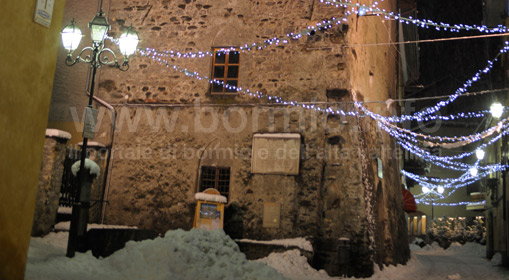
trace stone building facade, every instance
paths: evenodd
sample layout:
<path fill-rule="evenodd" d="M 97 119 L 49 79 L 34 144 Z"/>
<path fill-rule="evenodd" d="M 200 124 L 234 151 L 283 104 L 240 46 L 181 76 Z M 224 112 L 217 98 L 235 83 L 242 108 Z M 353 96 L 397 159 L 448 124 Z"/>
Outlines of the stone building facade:
<path fill-rule="evenodd" d="M 207 186 L 219 186 L 228 199 L 225 231 L 235 238 L 268 239 L 307 237 L 314 241 L 317 264 L 332 274 L 371 276 L 374 265 L 406 263 L 409 253 L 402 201 L 397 152 L 393 139 L 378 130 L 376 123 L 368 118 L 327 114 L 309 108 L 330 106 L 336 110 L 355 111 L 352 100 L 371 101 L 397 97 L 397 53 L 393 46 L 370 48 L 361 44 L 395 41 L 396 25 L 375 16 L 350 16 L 341 24 L 306 32 L 299 38 L 286 38 L 286 34 L 296 34 L 318 23 L 343 17 L 346 10 L 312 0 L 286 1 L 212 1 L 206 0 L 120 1 L 112 0 L 103 7 L 113 25 L 109 35 L 115 38 L 131 25 L 136 28 L 142 40 L 139 47 L 143 51 L 130 59 L 130 71 L 122 72 L 104 67 L 99 76 L 97 95 L 115 108 L 115 132 L 110 134 L 113 114 L 99 105 L 99 130 L 94 141 L 107 143 L 111 156 L 104 198 L 109 202 L 103 209 L 104 223 L 129 225 L 164 232 L 171 229 L 192 227 L 195 203 L 194 194 Z M 214 93 L 212 84 L 205 78 L 217 73 L 215 55 L 199 57 L 171 56 L 171 51 L 183 53 L 214 52 L 214 48 L 234 48 L 238 53 L 228 52 L 229 57 L 238 55 L 237 76 L 232 73 L 239 87 L 252 93 Z M 348 258 L 338 265 L 339 239 L 348 240 Z M 246 44 L 259 43 L 276 37 L 281 39 L 279 43 L 247 51 Z M 385 105 L 371 108 L 381 114 L 392 114 L 393 108 Z M 381 8 L 396 10 L 395 0 L 380 2 Z M 290 105 L 290 101 L 304 102 L 306 108 Z M 289 103 L 278 102 L 265 96 L 278 96 Z M 173 69 L 186 69 L 194 74 L 180 72 Z M 162 53 L 154 58 L 153 49 Z"/>

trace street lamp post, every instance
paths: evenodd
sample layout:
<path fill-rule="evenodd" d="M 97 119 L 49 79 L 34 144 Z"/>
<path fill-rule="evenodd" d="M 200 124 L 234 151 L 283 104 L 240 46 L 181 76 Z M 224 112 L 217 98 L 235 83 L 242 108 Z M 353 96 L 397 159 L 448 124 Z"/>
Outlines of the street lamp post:
<path fill-rule="evenodd" d="M 79 53 L 76 58 L 72 59 L 72 53 L 78 47 L 82 37 L 81 30 L 76 25 L 74 20 L 64 28 L 61 34 L 64 47 L 68 52 L 65 65 L 72 66 L 80 62 L 89 63 L 92 70 L 89 99 L 88 105 L 85 109 L 85 114 L 83 134 L 83 141 L 81 150 L 80 165 L 78 176 L 76 195 L 75 200 L 73 204 L 67 251 L 67 257 L 73 257 L 81 239 L 86 231 L 86 221 L 83 220 L 82 212 L 90 210 L 90 201 L 81 201 L 82 186 L 86 179 L 85 164 L 87 149 L 88 139 L 94 137 L 96 112 L 92 107 L 93 97 L 95 85 L 95 78 L 97 70 L 102 65 L 111 65 L 122 71 L 127 71 L 129 68 L 128 59 L 136 50 L 139 38 L 131 25 L 126 32 L 122 34 L 118 40 L 119 48 L 124 58 L 123 62 L 119 63 L 114 51 L 104 46 L 104 40 L 108 31 L 111 27 L 108 22 L 101 9 L 88 25 L 91 31 L 92 46 L 85 47 Z"/>
<path fill-rule="evenodd" d="M 435 197 L 439 197 L 444 191 L 444 187 L 440 186 L 439 185 L 436 189 L 434 188 L 431 189 L 425 186 L 422 187 L 422 192 L 424 193 L 431 198 L 431 212 L 432 220 L 434 220 L 434 201 Z"/>

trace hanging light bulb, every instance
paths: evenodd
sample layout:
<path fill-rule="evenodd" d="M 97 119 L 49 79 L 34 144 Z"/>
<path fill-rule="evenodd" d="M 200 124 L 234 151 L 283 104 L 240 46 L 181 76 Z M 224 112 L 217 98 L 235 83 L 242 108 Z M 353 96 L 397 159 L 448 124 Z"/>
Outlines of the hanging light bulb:
<path fill-rule="evenodd" d="M 477 149 L 475 152 L 476 156 L 478 160 L 482 160 L 484 158 L 485 154 L 485 152 L 481 149 Z"/>
<path fill-rule="evenodd" d="M 424 186 L 422 188 L 422 192 L 424 193 L 428 193 L 430 190 L 428 187 Z"/>
<path fill-rule="evenodd" d="M 473 167 L 469 169 L 469 171 L 470 175 L 474 177 L 478 175 L 478 169 L 475 167 Z"/>
<path fill-rule="evenodd" d="M 490 108 L 490 112 L 494 118 L 500 118 L 502 115 L 504 110 L 504 106 L 497 102 L 495 103 L 493 103 Z"/>
<path fill-rule="evenodd" d="M 440 186 L 437 187 L 437 191 L 440 195 L 441 194 L 444 192 L 444 187 Z"/>

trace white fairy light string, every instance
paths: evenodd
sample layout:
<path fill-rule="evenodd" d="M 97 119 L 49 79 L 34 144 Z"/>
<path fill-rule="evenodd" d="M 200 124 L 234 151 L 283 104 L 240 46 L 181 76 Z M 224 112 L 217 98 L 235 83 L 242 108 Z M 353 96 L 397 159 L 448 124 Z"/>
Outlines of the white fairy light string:
<path fill-rule="evenodd" d="M 213 51 L 182 52 L 171 50 L 163 50 L 159 51 L 152 48 L 146 48 L 145 51 L 154 53 L 161 57 L 174 58 L 199 58 L 210 57 L 217 53 L 225 53 L 233 51 L 245 52 L 255 50 L 261 50 L 270 46 L 277 46 L 287 44 L 292 40 L 297 40 L 303 38 L 303 36 L 311 36 L 315 32 L 319 30 L 326 30 L 331 28 L 335 25 L 341 24 L 347 22 L 347 17 L 343 17 L 337 18 L 333 17 L 332 19 L 323 20 L 317 23 L 313 26 L 309 26 L 296 33 L 291 32 L 282 36 L 277 36 L 273 38 L 265 40 L 260 43 L 246 43 L 237 48 L 232 47 L 230 48 L 223 48 Z"/>
<path fill-rule="evenodd" d="M 190 76 L 196 78 L 200 80 L 206 80 L 210 83 L 215 83 L 220 84 L 231 89 L 237 89 L 240 93 L 248 95 L 259 98 L 265 98 L 269 100 L 272 100 L 279 104 L 293 106 L 298 106 L 307 109 L 334 114 L 338 114 L 346 116 L 359 116 L 358 112 L 346 112 L 342 110 L 332 109 L 331 107 L 323 108 L 314 105 L 304 104 L 300 103 L 296 101 L 286 101 L 279 97 L 275 96 L 271 96 L 257 91 L 253 92 L 249 90 L 250 89 L 245 90 L 239 87 L 225 85 L 223 81 L 212 80 L 206 76 L 202 78 L 199 74 L 195 72 L 191 72 L 184 68 L 179 67 L 171 64 L 165 60 L 158 57 L 151 56 L 151 52 L 145 52 L 140 49 L 140 53 L 151 58 L 155 61 L 165 65 L 166 67 L 171 68 L 177 71 L 185 73 L 186 76 Z M 406 136 L 403 134 L 398 134 L 389 129 L 385 126 L 381 124 L 381 127 L 393 136 L 399 139 Z M 464 117 L 467 115 L 461 114 L 460 117 Z M 467 167 L 464 166 L 459 166 L 463 169 Z M 366 110 L 364 111 L 370 113 L 370 111 Z"/>
<path fill-rule="evenodd" d="M 430 205 L 439 206 L 451 206 L 449 207 L 463 206 L 471 204 L 485 204 L 486 202 L 487 201 L 482 201 L 474 203 L 470 202 L 465 202 L 447 203 L 434 202 L 430 203 L 429 201 L 425 201 L 417 199 L 416 200 L 416 204 Z"/>
<path fill-rule="evenodd" d="M 212 83 L 217 83 L 222 84 L 227 87 L 229 85 L 225 85 L 219 81 L 215 80 L 211 80 L 206 76 L 202 78 L 199 74 L 195 72 L 191 72 L 186 69 L 182 69 L 175 65 L 172 65 L 163 59 L 158 58 L 156 61 L 163 64 L 167 67 L 172 68 L 178 71 L 182 72 L 188 76 L 194 77 L 200 79 L 205 79 Z M 476 181 L 480 178 L 495 171 L 483 172 L 474 178 L 472 176 L 459 180 L 454 180 L 454 182 L 461 182 L 460 184 L 452 185 L 456 188 L 462 187 L 470 184 Z M 287 102 L 277 97 L 273 99 L 278 103 L 280 102 L 285 105 L 300 106 L 307 109 L 313 109 L 320 110 L 320 107 L 314 108 L 314 105 L 309 105 L 301 104 L 295 101 L 291 102 Z M 254 93 L 249 90 L 244 90 L 240 88 L 235 87 L 231 87 L 232 89 L 236 89 L 244 94 L 248 94 L 255 97 L 262 98 L 264 97 L 270 100 L 274 97 L 272 97 L 259 92 L 254 92 Z M 354 116 L 357 115 L 357 112 L 342 112 L 346 115 Z M 463 168 L 457 170 L 468 170 L 469 165 L 464 165 Z M 145 54 L 143 52 L 142 55 L 150 56 L 150 53 Z M 489 169 L 493 167 L 480 167 Z M 429 186 L 433 186 L 433 184 L 429 184 Z M 497 167 L 497 170 L 501 168 Z"/>
<path fill-rule="evenodd" d="M 454 94 L 449 96 L 448 100 L 439 101 L 435 106 L 430 107 L 423 111 L 417 112 L 410 116 L 417 118 L 415 119 L 420 122 L 424 116 L 436 113 L 441 108 L 453 102 L 460 96 L 467 93 L 467 88 L 471 87 L 473 83 L 474 83 L 480 80 L 482 74 L 487 74 L 494 67 L 494 62 L 498 61 L 498 57 L 509 50 L 509 42 L 506 41 L 503 48 L 499 51 L 493 60 L 489 60 L 487 65 L 484 69 L 480 70 L 470 79 L 465 82 L 462 87 L 458 88 Z M 372 112 L 368 110 L 360 103 L 356 102 L 357 108 L 362 111 L 366 114 L 375 119 L 382 120 L 388 122 L 398 122 L 402 120 L 405 120 L 409 117 L 404 115 L 399 117 L 398 116 L 386 117 Z"/>
<path fill-rule="evenodd" d="M 198 73 L 170 64 L 164 57 L 190 57 L 197 54 L 185 54 L 166 52 L 159 52 L 153 49 L 148 48 L 144 51 L 140 51 L 141 54 L 148 57 L 152 56 L 153 60 L 184 74 L 202 80 L 206 80 L 210 83 L 220 84 L 229 89 L 233 89 L 240 93 L 259 98 L 266 98 L 282 105 L 296 106 L 329 114 L 338 114 L 346 116 L 363 116 L 356 112 L 351 112 L 334 109 L 331 107 L 322 108 L 315 105 L 304 104 L 296 101 L 286 101 L 277 96 L 273 96 L 256 91 L 255 92 L 226 84 L 222 81 L 211 79 L 206 76 L 201 77 Z M 469 113 L 460 113 L 456 115 L 444 116 L 430 115 L 437 112 L 441 106 L 442 107 L 454 101 L 460 95 L 466 93 L 466 88 L 470 87 L 472 83 L 478 81 L 481 77 L 482 73 L 487 73 L 493 68 L 493 64 L 501 53 L 505 53 L 509 49 L 507 41 L 505 46 L 493 61 L 488 61 L 488 65 L 485 69 L 481 70 L 470 80 L 465 83 L 463 87 L 457 90 L 455 95 L 453 95 L 446 101 L 442 101 L 430 110 L 423 113 L 419 112 L 413 115 L 407 116 L 379 117 L 386 118 L 392 122 L 401 122 L 409 120 L 428 121 L 438 119 L 447 121 L 462 118 L 483 117 L 485 112 L 479 113 L 467 112 Z M 405 131 L 389 123 L 384 123 L 391 128 L 386 131 L 392 131 L 391 135 L 399 139 L 402 135 L 409 134 L 416 137 L 443 142 L 444 141 L 457 141 L 474 140 L 478 141 L 488 136 L 479 139 L 480 133 L 473 135 L 458 137 L 444 137 L 424 135 L 419 135 Z M 507 168 L 504 166 L 493 165 L 493 172 L 482 172 L 477 176 L 452 179 L 443 179 L 450 184 L 460 182 L 461 184 L 455 186 L 470 184 L 477 178 L 485 174 L 495 172 Z M 289 41 L 281 41 L 275 37 L 274 39 L 264 41 L 262 45 L 244 46 L 241 50 L 261 49 L 274 43 L 275 45 L 287 43 Z M 196 57 L 212 56 L 214 53 L 198 53 Z M 365 109 L 364 113 L 372 118 L 375 114 Z M 497 128 L 491 128 L 490 135 L 495 131 L 499 132 L 502 125 Z M 292 37 L 292 39 L 297 39 L 302 37 L 305 33 L 302 34 Z M 232 51 L 237 49 L 223 49 L 224 52 Z M 394 133 L 394 130 L 401 132 L 400 136 Z M 466 31 L 475 28 L 465 27 Z M 468 166 L 462 166 L 461 170 L 463 170 Z M 308 32 L 316 29 L 310 28 Z M 494 28 L 490 32 L 496 32 Z M 360 101 L 354 104 L 362 104 Z M 505 124 L 502 128 L 508 128 Z"/>
<path fill-rule="evenodd" d="M 227 84 L 223 81 L 212 79 L 207 76 L 202 76 L 196 72 L 192 72 L 186 69 L 170 63 L 166 60 L 160 57 L 154 56 L 152 51 L 139 50 L 140 55 L 149 57 L 154 61 L 159 63 L 178 72 L 184 73 L 186 76 L 193 77 L 199 80 L 203 80 L 208 82 L 211 84 L 215 83 L 216 84 L 221 85 L 227 89 L 231 90 L 235 90 L 239 93 L 253 97 L 260 98 L 266 98 L 267 100 L 276 102 L 278 104 L 289 106 L 295 106 L 324 113 L 335 114 L 339 114 L 345 116 L 355 116 L 360 115 L 355 111 L 345 111 L 341 109 L 334 109 L 331 107 L 323 108 L 317 105 L 313 104 L 305 104 L 301 102 L 295 101 L 287 101 L 280 97 L 276 96 L 269 95 L 259 91 L 252 91 L 249 89 L 245 89 L 231 85 Z"/>
<path fill-rule="evenodd" d="M 400 14 L 397 14 L 393 12 L 388 12 L 384 9 L 376 8 L 377 2 L 370 7 L 357 3 L 352 3 L 352 1 L 330 0 L 320 0 L 320 2 L 326 4 L 334 6 L 338 8 L 347 8 L 346 14 L 354 14 L 359 16 L 363 16 L 369 13 L 379 16 L 383 15 L 384 19 L 393 19 L 403 23 L 416 25 L 423 28 L 434 28 L 438 31 L 445 30 L 443 31 L 458 32 L 461 30 L 468 30 L 466 31 L 474 30 L 485 33 L 504 33 L 508 31 L 507 27 L 501 25 L 491 28 L 484 25 L 479 25 L 451 24 L 440 22 L 440 23 L 424 19 L 415 19 L 411 17 L 405 17 Z"/>

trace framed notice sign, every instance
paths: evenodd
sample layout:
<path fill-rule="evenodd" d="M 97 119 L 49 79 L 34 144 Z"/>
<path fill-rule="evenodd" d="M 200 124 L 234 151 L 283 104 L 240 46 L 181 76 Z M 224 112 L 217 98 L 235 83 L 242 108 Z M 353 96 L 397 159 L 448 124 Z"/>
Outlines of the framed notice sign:
<path fill-rule="evenodd" d="M 54 0 L 36 0 L 36 9 L 34 13 L 34 21 L 37 23 L 42 25 L 46 27 L 50 27 L 52 18 L 53 8 L 54 4 Z"/>
<path fill-rule="evenodd" d="M 252 156 L 251 173 L 268 174 L 299 175 L 300 152 L 301 138 L 300 134 L 290 133 L 284 134 L 255 134 L 253 137 Z"/>

